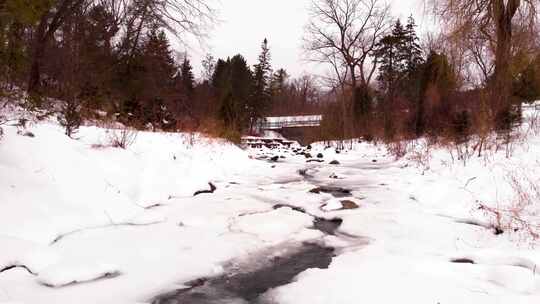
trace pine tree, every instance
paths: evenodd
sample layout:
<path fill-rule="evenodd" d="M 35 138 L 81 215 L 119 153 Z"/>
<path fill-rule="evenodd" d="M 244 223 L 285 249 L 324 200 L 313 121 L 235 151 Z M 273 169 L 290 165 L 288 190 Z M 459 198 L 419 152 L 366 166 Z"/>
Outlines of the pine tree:
<path fill-rule="evenodd" d="M 398 18 L 394 25 L 391 34 L 384 37 L 378 43 L 374 53 L 380 64 L 378 80 L 381 88 L 385 96 L 382 104 L 384 123 L 385 137 L 392 140 L 395 134 L 394 110 L 394 100 L 400 87 L 401 82 L 406 76 L 407 65 L 406 62 L 407 55 L 405 51 L 406 32 Z"/>
<path fill-rule="evenodd" d="M 169 83 L 170 83 L 176 71 L 175 63 L 171 53 L 169 42 L 164 31 L 154 28 L 148 35 L 147 40 L 143 48 L 143 54 L 147 72 L 155 75 L 152 76 L 158 76 L 155 80 L 160 82 L 164 80 Z"/>
<path fill-rule="evenodd" d="M 402 95 L 405 96 L 410 103 L 414 114 L 409 124 L 409 130 L 418 136 L 422 136 L 424 129 L 424 120 L 425 106 L 421 92 L 421 69 L 424 60 L 422 56 L 422 50 L 419 44 L 419 40 L 416 34 L 415 27 L 416 27 L 414 19 L 410 15 L 405 29 L 404 44 L 403 52 L 405 65 L 404 78 L 401 82 Z"/>
<path fill-rule="evenodd" d="M 272 82 L 271 81 L 272 94 L 281 94 L 285 90 L 286 82 L 289 77 L 288 73 L 285 69 L 281 68 L 276 71 L 273 75 Z"/>
<path fill-rule="evenodd" d="M 191 98 L 193 96 L 195 84 L 193 69 L 190 62 L 188 58 L 186 57 L 183 62 L 180 69 L 180 74 L 182 86 L 183 88 L 186 92 L 187 97 Z"/>
<path fill-rule="evenodd" d="M 266 112 L 270 109 L 271 95 L 271 81 L 272 71 L 270 62 L 271 58 L 267 39 L 264 39 L 261 48 L 262 49 L 258 63 L 254 67 L 253 94 L 248 108 L 250 121 L 250 131 L 252 132 L 257 121 L 263 118 L 265 112 Z"/>
<path fill-rule="evenodd" d="M 285 104 L 287 97 L 286 98 L 287 88 L 287 82 L 289 75 L 284 68 L 279 69 L 273 74 L 270 87 L 271 87 L 271 95 L 272 99 L 271 103 L 272 111 L 279 109 L 283 109 L 287 106 Z"/>
<path fill-rule="evenodd" d="M 414 18 L 410 16 L 407 23 L 405 30 L 404 43 L 404 47 L 403 51 L 405 55 L 405 60 L 406 70 L 409 75 L 415 73 L 423 62 L 422 54 L 422 50 L 419 44 L 419 40 L 415 31 L 416 26 Z"/>
<path fill-rule="evenodd" d="M 164 31 L 154 28 L 148 33 L 145 43 L 142 48 L 142 70 L 138 71 L 139 73 L 138 77 L 141 82 L 138 83 L 138 96 L 143 102 L 142 110 L 143 110 L 141 119 L 144 124 L 150 123 L 163 127 L 172 124 L 171 119 L 172 116 L 167 106 L 167 95 L 173 89 L 174 81 L 174 75 L 178 72 L 170 49 L 170 45 Z"/>
<path fill-rule="evenodd" d="M 220 90 L 224 89 L 226 82 L 227 84 L 228 77 L 227 75 L 230 62 L 230 57 L 227 61 L 220 59 L 216 62 L 214 70 L 211 78 L 211 82 L 212 86 L 218 93 L 218 96 Z"/>
<path fill-rule="evenodd" d="M 399 80 L 403 78 L 407 67 L 406 60 L 407 56 L 405 52 L 404 53 L 406 42 L 406 32 L 399 19 L 398 19 L 394 25 L 391 34 L 384 37 L 378 42 L 375 52 L 375 56 L 379 64 L 379 75 L 377 79 L 379 80 L 382 89 L 387 93 L 392 93 L 391 91 L 395 90 Z"/>
<path fill-rule="evenodd" d="M 224 122 L 229 131 L 239 132 L 243 130 L 247 125 L 249 114 L 248 110 L 251 97 L 251 90 L 253 83 L 253 78 L 250 70 L 244 57 L 239 54 L 225 61 L 220 59 L 217 63 L 212 80 L 212 84 L 216 91 L 220 106 L 218 114 L 219 118 Z"/>

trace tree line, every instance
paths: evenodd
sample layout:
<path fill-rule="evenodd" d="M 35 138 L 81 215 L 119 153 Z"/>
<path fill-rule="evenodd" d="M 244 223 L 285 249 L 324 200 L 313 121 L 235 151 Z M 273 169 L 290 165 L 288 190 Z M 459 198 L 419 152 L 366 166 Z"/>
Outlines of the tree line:
<path fill-rule="evenodd" d="M 66 134 L 71 135 L 84 118 L 102 118 L 100 113 L 106 113 L 107 117 L 139 129 L 184 130 L 217 129 L 218 136 L 235 134 L 236 138 L 242 131 L 254 131 L 256 122 L 265 115 L 279 111 L 279 105 L 283 104 L 297 112 L 311 111 L 317 101 L 316 85 L 309 77 L 305 82 L 290 78 L 284 68 L 273 72 L 268 41 L 264 40 L 258 62 L 250 67 L 242 55 L 216 60 L 210 54 L 202 61 L 202 76 L 197 79 L 188 53 L 176 53 L 171 46 L 171 39 L 183 40 L 191 36 L 202 39 L 215 20 L 215 13 L 206 1 L 194 0 L 0 0 L 0 86 L 4 95 L 15 88 L 27 91 L 28 108 L 43 107 L 48 97 L 61 101 L 60 122 L 66 126 Z"/>
<path fill-rule="evenodd" d="M 241 133 L 254 133 L 264 117 L 274 115 L 325 114 L 317 139 L 346 139 L 362 137 L 392 141 L 429 135 L 444 136 L 460 141 L 477 132 L 507 132 L 520 121 L 520 103 L 540 98 L 540 57 L 536 16 L 537 1 L 501 0 L 425 0 L 434 15 L 441 17 L 442 31 L 428 34 L 420 40 L 414 18 L 410 17 L 404 22 L 391 16 L 389 3 L 382 0 L 314 0 L 309 10 L 310 16 L 302 43 L 308 60 L 327 66 L 329 72 L 325 76 L 305 75 L 292 79 L 284 68 L 272 68 L 270 42 L 264 39 L 257 62 L 250 65 L 241 54 L 218 59 L 208 54 L 201 63 L 201 77 L 196 77 L 189 54 L 174 52 L 170 40 L 204 39 L 216 21 L 215 11 L 207 0 L 0 0 L 0 91 L 5 97 L 16 89 L 24 90 L 28 109 L 44 107 L 48 99 L 60 100 L 59 118 L 70 136 L 85 118 L 115 120 L 135 128 L 157 130 L 198 130 L 238 140 Z"/>

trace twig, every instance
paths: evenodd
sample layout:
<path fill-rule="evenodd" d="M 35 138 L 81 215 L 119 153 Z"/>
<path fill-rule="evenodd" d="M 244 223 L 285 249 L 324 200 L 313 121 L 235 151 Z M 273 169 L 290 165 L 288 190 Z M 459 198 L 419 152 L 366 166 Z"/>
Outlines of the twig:
<path fill-rule="evenodd" d="M 13 264 L 15 265 L 10 265 L 5 267 L 1 269 L 0 268 L 0 273 L 13 269 L 18 268 L 22 268 L 26 270 L 29 273 L 33 275 L 37 275 L 38 274 L 29 269 L 26 265 L 18 264 Z"/>
<path fill-rule="evenodd" d="M 217 188 L 216 187 L 213 183 L 209 182 L 208 185 L 210 186 L 210 190 L 200 190 L 195 192 L 193 196 L 196 196 L 202 194 L 210 194 L 214 193 Z"/>
<path fill-rule="evenodd" d="M 465 184 L 463 188 L 467 188 L 468 185 L 473 181 L 477 179 L 477 177 L 471 177 L 473 178 L 469 178 Z"/>

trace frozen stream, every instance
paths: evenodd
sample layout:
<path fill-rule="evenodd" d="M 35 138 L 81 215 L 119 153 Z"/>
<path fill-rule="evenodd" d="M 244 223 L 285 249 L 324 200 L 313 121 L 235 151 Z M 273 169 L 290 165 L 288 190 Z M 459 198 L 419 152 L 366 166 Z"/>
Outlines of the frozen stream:
<path fill-rule="evenodd" d="M 303 243 L 300 247 L 292 249 L 287 255 L 279 257 L 263 256 L 257 259 L 257 264 L 263 265 L 245 272 L 234 270 L 220 276 L 212 278 L 202 278 L 188 283 L 188 288 L 178 290 L 159 296 L 152 301 L 153 304 L 166 304 L 187 303 L 200 304 L 205 303 L 209 304 L 218 303 L 266 303 L 260 296 L 270 289 L 290 283 L 295 276 L 307 269 L 314 268 L 327 268 L 331 262 L 334 255 L 334 248 L 312 243 Z M 327 220 L 320 218 L 315 218 L 313 228 L 330 235 L 334 234 L 341 224 L 341 220 Z"/>

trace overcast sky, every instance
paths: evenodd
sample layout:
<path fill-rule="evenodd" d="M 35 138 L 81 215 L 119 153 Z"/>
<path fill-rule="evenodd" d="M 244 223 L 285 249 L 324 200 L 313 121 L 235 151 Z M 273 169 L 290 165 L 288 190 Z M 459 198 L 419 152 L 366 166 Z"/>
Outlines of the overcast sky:
<path fill-rule="evenodd" d="M 208 52 L 217 58 L 225 58 L 239 53 L 246 57 L 248 64 L 252 65 L 256 63 L 261 43 L 264 38 L 268 38 L 272 59 L 272 65 L 274 69 L 285 68 L 291 75 L 296 77 L 304 73 L 313 73 L 321 71 L 321 67 L 317 67 L 310 63 L 304 63 L 302 54 L 301 43 L 304 27 L 308 19 L 307 9 L 312 0 L 222 0 L 219 8 L 219 18 L 221 22 L 215 27 L 206 43 L 208 47 L 202 48 L 194 45 L 188 52 L 197 75 L 200 69 L 202 57 Z M 390 0 L 394 16 L 404 19 L 412 14 L 421 28 L 424 23 L 422 0 Z"/>

